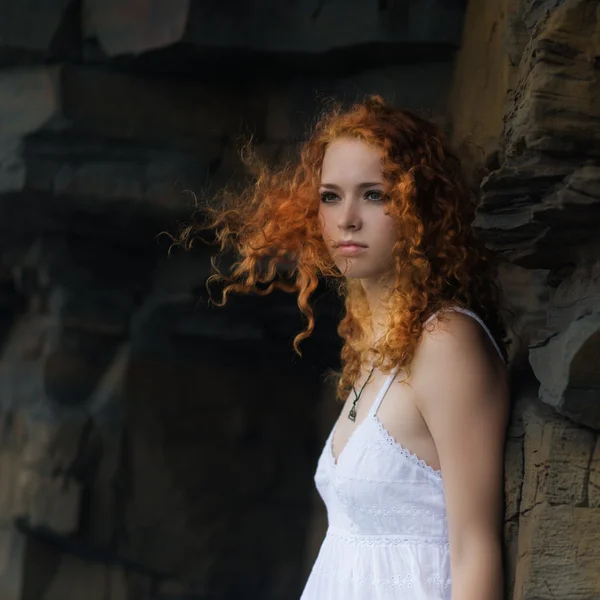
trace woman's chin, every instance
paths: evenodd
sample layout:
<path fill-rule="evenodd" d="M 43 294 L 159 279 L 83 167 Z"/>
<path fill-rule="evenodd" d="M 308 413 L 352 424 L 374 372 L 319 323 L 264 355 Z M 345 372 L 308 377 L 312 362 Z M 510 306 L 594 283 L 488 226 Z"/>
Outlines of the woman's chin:
<path fill-rule="evenodd" d="M 345 278 L 350 280 L 354 280 L 369 279 L 378 277 L 378 273 L 374 272 L 372 269 L 362 268 L 356 265 L 351 265 L 346 264 L 342 265 L 338 265 L 338 267 Z"/>
<path fill-rule="evenodd" d="M 393 280 L 394 276 L 393 267 L 388 270 L 369 268 L 365 265 L 361 265 L 353 264 L 349 261 L 342 263 L 336 263 L 339 269 L 344 277 L 349 280 L 354 280 L 371 281 L 375 283 L 382 283 L 382 280 L 388 281 L 389 279 Z"/>

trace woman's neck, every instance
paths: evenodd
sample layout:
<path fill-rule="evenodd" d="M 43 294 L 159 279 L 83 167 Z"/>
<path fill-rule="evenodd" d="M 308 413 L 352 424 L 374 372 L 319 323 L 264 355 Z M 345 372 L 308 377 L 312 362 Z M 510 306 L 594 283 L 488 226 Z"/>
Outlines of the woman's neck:
<path fill-rule="evenodd" d="M 387 309 L 387 300 L 391 292 L 393 284 L 392 278 L 384 281 L 380 280 L 361 279 L 361 284 L 365 293 L 366 298 L 370 308 L 371 316 L 371 323 L 374 339 L 374 341 L 379 340 L 385 333 L 388 318 Z"/>

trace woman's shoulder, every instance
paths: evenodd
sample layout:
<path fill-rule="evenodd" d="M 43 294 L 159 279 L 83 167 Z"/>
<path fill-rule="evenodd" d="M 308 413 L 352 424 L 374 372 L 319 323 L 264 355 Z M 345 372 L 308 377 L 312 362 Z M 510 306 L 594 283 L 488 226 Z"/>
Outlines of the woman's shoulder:
<path fill-rule="evenodd" d="M 411 382 L 417 393 L 424 403 L 437 405 L 440 398 L 466 398 L 473 394 L 477 397 L 484 397 L 494 395 L 498 392 L 506 393 L 508 382 L 508 374 L 501 351 L 493 339 L 490 332 L 480 319 L 473 318 L 468 312 L 454 311 L 444 311 L 443 318 L 433 318 L 425 329 L 411 365 Z"/>
<path fill-rule="evenodd" d="M 470 356 L 478 355 L 487 356 L 492 360 L 499 359 L 504 363 L 504 353 L 491 331 L 482 318 L 474 310 L 456 306 L 450 306 L 434 313 L 425 321 L 422 340 L 417 351 L 422 355 L 435 353 L 443 357 L 445 353 L 451 357 L 453 353 Z"/>

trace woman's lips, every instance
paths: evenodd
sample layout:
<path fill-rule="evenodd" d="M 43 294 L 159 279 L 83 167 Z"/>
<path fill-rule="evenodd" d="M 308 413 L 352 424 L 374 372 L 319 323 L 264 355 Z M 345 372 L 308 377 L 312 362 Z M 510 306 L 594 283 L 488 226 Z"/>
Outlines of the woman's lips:
<path fill-rule="evenodd" d="M 350 244 L 348 245 L 339 245 L 337 248 L 337 252 L 342 255 L 349 256 L 353 256 L 361 252 L 366 250 L 367 247 L 356 244 Z"/>

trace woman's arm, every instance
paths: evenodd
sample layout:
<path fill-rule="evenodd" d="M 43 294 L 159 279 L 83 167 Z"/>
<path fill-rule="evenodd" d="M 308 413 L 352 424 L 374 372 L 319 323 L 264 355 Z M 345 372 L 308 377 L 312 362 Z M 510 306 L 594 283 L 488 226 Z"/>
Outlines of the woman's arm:
<path fill-rule="evenodd" d="M 503 596 L 502 544 L 504 451 L 506 428 L 510 410 L 507 372 L 488 336 L 474 319 L 459 313 L 447 313 L 447 320 L 437 322 L 433 331 L 424 333 L 413 363 L 411 379 L 416 392 L 418 404 L 436 445 L 442 473 L 448 520 L 452 585 L 452 598 L 458 600 L 501 600 Z"/>

